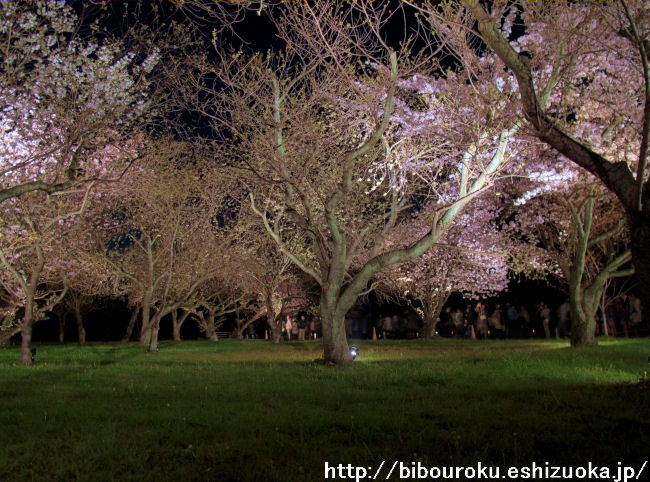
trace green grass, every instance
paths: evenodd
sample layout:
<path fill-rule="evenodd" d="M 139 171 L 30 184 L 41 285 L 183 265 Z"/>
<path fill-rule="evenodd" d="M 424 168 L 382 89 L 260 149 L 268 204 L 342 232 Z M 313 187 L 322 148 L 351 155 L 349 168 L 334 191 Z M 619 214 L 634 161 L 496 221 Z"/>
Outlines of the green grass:
<path fill-rule="evenodd" d="M 38 345 L 37 362 L 33 367 L 20 366 L 18 349 L 0 350 L 0 480 L 176 480 L 324 480 L 324 461 L 376 467 L 384 460 L 421 461 L 427 465 L 474 464 L 478 462 L 506 466 L 548 461 L 573 465 L 591 462 L 614 467 L 619 460 L 637 463 L 647 459 L 650 436 L 650 383 L 643 382 L 650 352 L 649 340 L 603 340 L 596 348 L 570 349 L 564 341 L 500 341 L 478 342 L 439 339 L 432 342 L 408 341 L 361 342 L 361 357 L 346 367 L 329 367 L 313 362 L 322 352 L 318 342 L 293 342 L 277 347 L 263 341 L 162 342 L 160 354 L 150 355 L 134 344 Z"/>

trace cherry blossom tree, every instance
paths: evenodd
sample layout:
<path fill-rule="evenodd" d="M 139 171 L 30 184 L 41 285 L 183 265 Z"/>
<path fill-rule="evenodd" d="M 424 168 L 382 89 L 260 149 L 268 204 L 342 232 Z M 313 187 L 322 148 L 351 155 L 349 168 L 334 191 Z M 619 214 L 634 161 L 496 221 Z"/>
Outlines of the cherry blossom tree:
<path fill-rule="evenodd" d="M 144 139 L 142 127 L 148 123 L 152 107 L 149 99 L 154 87 L 150 77 L 158 60 L 158 51 L 133 50 L 128 40 L 92 33 L 82 37 L 79 20 L 70 6 L 63 2 L 3 2 L 0 6 L 0 38 L 2 65 L 0 72 L 0 201 L 3 213 L 2 261 L 5 292 L 24 313 L 20 325 L 23 337 L 21 359 L 24 364 L 32 363 L 29 351 L 32 324 L 57 302 L 65 291 L 60 282 L 70 274 L 64 267 L 58 283 L 53 273 L 66 264 L 65 256 L 71 256 L 61 241 L 84 211 L 91 188 L 100 181 L 118 180 L 137 156 Z"/>
<path fill-rule="evenodd" d="M 509 237 L 498 228 L 498 219 L 501 209 L 499 205 L 500 198 L 492 191 L 488 191 L 471 204 L 468 210 L 458 215 L 455 224 L 431 249 L 421 256 L 407 263 L 397 264 L 379 275 L 380 287 L 397 298 L 409 297 L 420 303 L 415 308 L 423 323 L 423 333 L 428 339 L 434 335 L 440 313 L 449 296 L 454 292 L 461 292 L 465 297 L 493 296 L 507 289 L 509 269 L 508 265 L 511 243 Z M 402 244 L 404 239 L 418 238 L 417 234 L 409 231 L 423 227 L 412 223 L 405 223 L 396 229 L 392 236 L 395 244 Z"/>
<path fill-rule="evenodd" d="M 390 13 L 386 5 L 366 3 L 340 4 L 283 3 L 270 11 L 284 49 L 266 54 L 227 51 L 215 44 L 218 60 L 196 59 L 177 89 L 190 107 L 212 124 L 211 136 L 220 138 L 250 189 L 251 206 L 282 253 L 320 287 L 320 313 L 323 324 L 325 361 L 335 363 L 349 362 L 344 318 L 359 296 L 372 289 L 371 280 L 390 265 L 418 258 L 442 238 L 464 207 L 490 183 L 514 152 L 508 149 L 520 124 L 512 115 L 506 90 L 495 81 L 494 70 L 487 64 L 477 65 L 475 71 L 457 72 L 442 70 L 438 62 L 439 45 L 429 44 L 418 57 L 411 54 L 407 44 L 400 50 L 393 49 L 383 38 Z M 402 247 L 391 247 L 388 242 L 391 231 L 409 216 L 410 205 L 429 200 L 429 214 L 416 220 L 424 228 Z M 475 74 L 493 80 L 485 83 L 475 82 Z M 303 242 L 292 244 L 297 237 Z"/>
<path fill-rule="evenodd" d="M 192 150 L 191 146 L 166 139 L 160 139 L 123 178 L 119 185 L 107 185 L 98 191 L 93 219 L 99 238 L 99 249 L 104 252 L 104 260 L 122 280 L 123 285 L 120 289 L 128 294 L 130 304 L 138 306 L 141 314 L 140 343 L 154 353 L 158 348 L 158 334 L 162 318 L 182 308 L 189 312 L 204 304 L 210 309 L 210 302 L 216 295 L 222 302 L 223 292 L 220 286 L 225 279 L 221 273 L 235 273 L 234 260 L 229 249 L 231 229 L 223 222 L 224 201 L 236 192 L 216 169 L 203 163 L 200 152 Z M 215 255 L 215 246 L 219 246 L 219 254 Z"/>
<path fill-rule="evenodd" d="M 76 322 L 78 343 L 83 344 L 86 340 L 86 332 L 83 321 L 85 312 L 102 307 L 103 301 L 114 296 L 118 293 L 117 287 L 118 281 L 115 275 L 103 262 L 103 257 L 95 256 L 94 236 L 88 236 L 88 230 L 93 228 L 82 219 L 74 223 L 66 234 L 65 244 L 61 249 L 58 260 L 60 267 L 57 271 L 59 279 L 53 281 L 60 286 L 67 286 L 67 292 L 62 304 L 62 322 L 64 322 L 68 312 L 72 313 Z M 62 341 L 64 326 L 60 326 L 60 341 Z"/>
<path fill-rule="evenodd" d="M 2 138 L 0 145 L 0 202 L 33 191 L 42 191 L 50 194 L 76 188 L 81 184 L 99 180 L 117 179 L 135 157 L 138 131 L 151 113 L 150 95 L 152 88 L 150 75 L 158 60 L 158 51 L 140 52 L 132 51 L 125 40 L 109 38 L 82 38 L 79 34 L 79 20 L 69 5 L 64 2 L 3 2 L 0 6 L 0 37 L 2 64 L 0 75 L 0 134 Z"/>
<path fill-rule="evenodd" d="M 287 255 L 281 251 L 276 243 L 268 234 L 256 215 L 248 210 L 238 214 L 237 227 L 238 233 L 236 246 L 237 272 L 230 278 L 237 281 L 243 292 L 252 294 L 251 307 L 253 315 L 238 327 L 238 334 L 241 336 L 248 325 L 264 317 L 270 329 L 270 337 L 273 343 L 277 344 L 281 342 L 285 318 L 287 314 L 293 315 L 310 304 L 302 287 L 304 281 Z M 298 249 L 302 243 L 302 239 L 295 237 L 291 239 L 285 238 L 285 242 Z"/>
<path fill-rule="evenodd" d="M 650 136 L 650 63 L 649 59 L 650 9 L 644 2 L 607 2 L 596 5 L 579 3 L 565 4 L 549 4 L 530 2 L 495 3 L 489 11 L 478 2 L 472 1 L 461 6 L 449 4 L 443 13 L 437 6 L 428 9 L 434 30 L 464 23 L 469 28 L 477 20 L 480 37 L 498 56 L 503 64 L 516 76 L 522 114 L 528 122 L 532 134 L 599 179 L 620 201 L 630 228 L 631 252 L 641 294 L 645 321 L 650 322 L 650 229 L 650 188 L 647 171 Z M 526 34 L 519 37 L 511 31 L 518 23 Z M 466 27 L 463 33 L 463 39 L 477 39 Z M 465 9 L 472 14 L 465 18 Z"/>
<path fill-rule="evenodd" d="M 31 364 L 31 340 L 33 323 L 45 318 L 45 313 L 61 301 L 67 290 L 67 277 L 72 274 L 65 258 L 67 252 L 66 239 L 78 217 L 82 215 L 87 205 L 89 189 L 78 192 L 67 192 L 66 195 L 53 196 L 40 192 L 29 192 L 22 196 L 10 199 L 0 204 L 0 283 L 7 298 L 11 300 L 8 305 L 22 308 L 23 316 L 12 326 L 3 327 L 8 337 L 19 329 L 22 337 L 21 350 L 21 362 L 27 365 Z"/>
<path fill-rule="evenodd" d="M 191 311 L 195 316 L 200 330 L 208 340 L 217 341 L 218 337 L 217 330 L 224 320 L 226 315 L 237 313 L 248 308 L 253 298 L 252 293 L 243 291 L 237 280 L 233 280 L 232 276 L 238 276 L 237 271 L 232 269 L 234 264 L 227 267 L 222 265 L 219 276 L 213 277 L 199 287 L 199 294 L 195 309 Z"/>
<path fill-rule="evenodd" d="M 172 325 L 172 341 L 181 341 L 181 329 L 185 322 L 189 318 L 192 313 L 191 310 L 184 308 L 179 309 L 171 311 Z"/>
<path fill-rule="evenodd" d="M 591 176 L 581 170 L 565 170 L 552 174 L 549 167 L 538 173 L 530 172 L 530 181 L 520 183 L 519 189 L 528 188 L 514 201 L 515 219 L 506 231 L 512 231 L 525 247 L 520 253 L 523 271 L 539 269 L 557 279 L 568 288 L 571 310 L 571 345 L 576 346 L 595 344 L 595 315 L 608 282 L 614 278 L 630 276 L 635 271 L 630 265 L 629 233 L 626 228 L 620 202 Z"/>

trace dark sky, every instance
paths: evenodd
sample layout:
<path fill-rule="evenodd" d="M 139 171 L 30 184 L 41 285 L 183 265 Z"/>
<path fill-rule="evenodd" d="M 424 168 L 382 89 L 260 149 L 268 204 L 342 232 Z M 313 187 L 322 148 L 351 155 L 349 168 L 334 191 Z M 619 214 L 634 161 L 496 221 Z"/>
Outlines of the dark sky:
<path fill-rule="evenodd" d="M 269 9 L 269 1 L 265 1 L 260 15 L 260 2 L 252 2 L 246 10 L 237 14 L 237 21 L 233 27 L 234 32 L 222 30 L 222 26 L 210 14 L 210 9 L 214 10 L 215 0 L 190 1 L 178 2 L 174 1 L 132 0 L 77 0 L 71 2 L 75 10 L 83 19 L 84 25 L 89 25 L 91 21 L 101 18 L 102 28 L 119 35 L 138 23 L 153 25 L 164 24 L 170 21 L 191 22 L 210 40 L 214 29 L 222 31 L 224 41 L 237 47 L 245 44 L 252 50 L 266 50 L 270 48 L 281 48 L 282 45 L 275 36 L 273 24 L 264 12 Z M 414 33 L 416 24 L 415 11 L 397 0 L 389 0 L 390 9 L 396 12 L 391 18 L 384 33 L 386 41 L 394 48 L 399 48 L 405 37 Z M 236 7 L 228 8 L 226 2 L 219 2 L 228 11 L 234 13 Z M 416 42 L 415 49 L 419 47 Z"/>

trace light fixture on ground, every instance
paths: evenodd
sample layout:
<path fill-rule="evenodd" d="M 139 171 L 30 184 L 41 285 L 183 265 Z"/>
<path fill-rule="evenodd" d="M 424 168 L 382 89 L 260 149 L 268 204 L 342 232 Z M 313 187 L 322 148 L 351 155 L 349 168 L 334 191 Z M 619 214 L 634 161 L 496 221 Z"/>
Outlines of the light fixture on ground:
<path fill-rule="evenodd" d="M 359 348 L 355 346 L 351 346 L 349 352 L 351 359 L 353 360 L 358 356 L 359 352 Z"/>

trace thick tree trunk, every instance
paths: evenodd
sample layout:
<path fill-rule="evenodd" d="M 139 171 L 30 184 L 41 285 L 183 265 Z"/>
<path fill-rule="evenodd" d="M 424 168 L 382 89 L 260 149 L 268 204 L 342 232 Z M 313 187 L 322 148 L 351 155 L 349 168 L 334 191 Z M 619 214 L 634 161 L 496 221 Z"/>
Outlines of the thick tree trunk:
<path fill-rule="evenodd" d="M 214 325 L 210 325 L 206 330 L 205 335 L 206 339 L 210 341 L 217 341 L 218 337 Z"/>
<path fill-rule="evenodd" d="M 320 311 L 322 323 L 323 337 L 324 361 L 327 363 L 340 364 L 344 364 L 351 361 L 346 335 L 345 324 L 345 314 L 348 310 L 337 310 L 335 301 L 340 301 L 330 293 L 323 292 L 321 296 L 320 305 Z"/>
<path fill-rule="evenodd" d="M 433 316 L 425 316 L 422 321 L 423 321 L 423 337 L 427 339 L 433 339 L 435 336 L 435 332 L 438 321 L 437 317 Z"/>
<path fill-rule="evenodd" d="M 345 326 L 345 321 L 344 317 L 335 315 L 335 312 L 323 312 L 321 309 L 321 313 L 323 332 L 323 340 L 324 360 L 329 363 L 340 364 L 344 364 L 351 361 L 346 335 Z"/>
<path fill-rule="evenodd" d="M 35 295 L 39 279 L 45 263 L 42 247 L 37 243 L 36 248 L 37 263 L 35 264 L 29 280 L 25 287 L 25 299 L 23 320 L 21 328 L 22 339 L 21 344 L 21 362 L 26 365 L 32 365 L 31 342 L 33 324 L 35 320 Z"/>
<path fill-rule="evenodd" d="M 215 315 L 214 311 L 210 310 L 208 312 L 207 320 L 205 320 L 205 336 L 207 340 L 213 341 L 217 341 L 218 339 L 216 331 L 215 322 Z"/>
<path fill-rule="evenodd" d="M 140 308 L 136 306 L 136 307 L 133 308 L 127 329 L 122 339 L 122 342 L 126 342 L 130 340 L 135 326 L 140 309 Z"/>
<path fill-rule="evenodd" d="M 275 314 L 271 313 L 270 318 L 269 326 L 271 330 L 271 339 L 273 344 L 281 344 L 283 340 L 282 331 L 282 318 L 278 315 L 276 318 Z"/>
<path fill-rule="evenodd" d="M 648 330 L 648 334 L 650 337 L 650 215 L 635 215 L 629 217 L 629 221 L 631 237 L 631 243 L 632 263 L 634 267 L 639 288 L 642 316 Z"/>
<path fill-rule="evenodd" d="M 80 307 L 75 303 L 74 313 L 77 324 L 78 336 L 78 340 L 79 344 L 85 344 L 86 338 L 86 332 L 83 323 L 83 318 Z"/>
<path fill-rule="evenodd" d="M 575 347 L 580 346 L 585 346 L 596 345 L 597 341 L 595 335 L 595 315 L 597 311 L 600 295 L 600 291 L 595 294 L 587 290 L 577 296 L 570 296 L 571 314 L 571 345 Z"/>
<path fill-rule="evenodd" d="M 173 332 L 172 337 L 173 341 L 181 341 L 181 329 L 184 323 L 188 318 L 190 311 L 185 309 L 181 309 L 181 314 L 179 318 L 178 314 L 176 309 L 171 312 L 172 318 L 172 324 Z"/>
<path fill-rule="evenodd" d="M 151 339 L 152 326 L 149 322 L 146 327 L 142 325 L 139 337 L 139 345 L 142 347 L 147 347 L 150 345 Z"/>
<path fill-rule="evenodd" d="M 208 312 L 208 316 L 207 320 L 205 315 L 201 310 L 196 313 L 198 319 L 197 320 L 200 329 L 204 334 L 205 338 L 211 341 L 217 341 L 217 337 L 216 330 L 214 324 L 214 314 L 210 311 Z"/>

